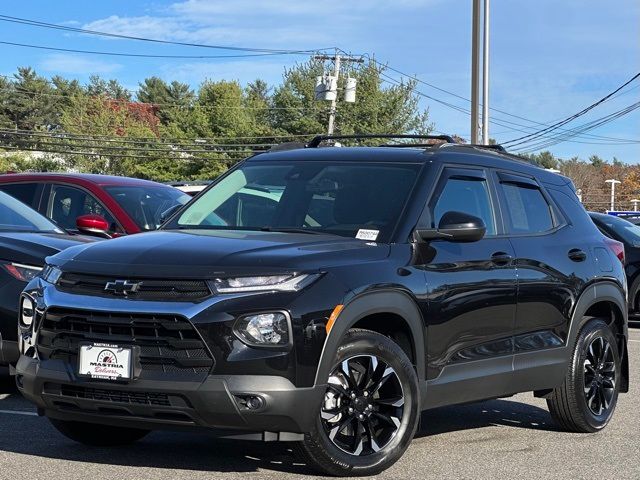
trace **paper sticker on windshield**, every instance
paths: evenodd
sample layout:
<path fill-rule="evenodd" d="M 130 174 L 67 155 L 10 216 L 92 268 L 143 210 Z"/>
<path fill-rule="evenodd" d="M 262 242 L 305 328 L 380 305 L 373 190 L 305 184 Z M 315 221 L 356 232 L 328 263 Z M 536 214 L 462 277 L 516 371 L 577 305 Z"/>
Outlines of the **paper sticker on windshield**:
<path fill-rule="evenodd" d="M 364 240 L 375 241 L 376 240 L 379 233 L 379 230 L 367 229 L 359 229 L 356 235 L 357 240 L 358 239 Z"/>

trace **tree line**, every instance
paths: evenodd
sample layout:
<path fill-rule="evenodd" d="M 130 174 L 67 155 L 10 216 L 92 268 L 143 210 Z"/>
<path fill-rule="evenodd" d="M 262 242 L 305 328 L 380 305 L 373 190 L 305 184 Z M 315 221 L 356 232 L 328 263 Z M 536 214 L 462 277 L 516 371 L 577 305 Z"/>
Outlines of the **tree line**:
<path fill-rule="evenodd" d="M 45 78 L 29 67 L 19 68 L 13 76 L 0 78 L 0 170 L 5 171 L 39 170 L 44 171 L 65 170 L 133 176 L 161 181 L 214 178 L 240 159 L 277 143 L 306 139 L 326 131 L 330 103 L 314 100 L 315 79 L 323 73 L 323 63 L 312 60 L 284 71 L 281 84 L 273 86 L 259 79 L 243 87 L 237 81 L 205 80 L 195 89 L 184 83 L 149 77 L 140 82 L 136 94 L 126 89 L 118 80 L 91 76 L 87 84 L 57 76 Z M 381 78 L 384 68 L 371 62 L 349 74 L 358 80 L 358 97 L 355 103 L 338 102 L 337 111 L 337 132 L 344 134 L 401 132 L 406 133 L 428 133 L 432 129 L 427 110 L 421 110 L 413 81 L 386 86 Z"/>
<path fill-rule="evenodd" d="M 572 180 L 587 210 L 597 211 L 601 212 L 610 209 L 611 186 L 604 181 L 611 178 L 622 182 L 616 186 L 615 197 L 615 210 L 633 210 L 633 204 L 632 200 L 636 199 L 640 200 L 640 166 L 635 164 L 627 164 L 614 157 L 609 161 L 597 155 L 592 155 L 586 160 L 581 159 L 576 156 L 568 159 L 560 159 L 548 151 L 524 156 L 542 167 L 557 170 Z"/>

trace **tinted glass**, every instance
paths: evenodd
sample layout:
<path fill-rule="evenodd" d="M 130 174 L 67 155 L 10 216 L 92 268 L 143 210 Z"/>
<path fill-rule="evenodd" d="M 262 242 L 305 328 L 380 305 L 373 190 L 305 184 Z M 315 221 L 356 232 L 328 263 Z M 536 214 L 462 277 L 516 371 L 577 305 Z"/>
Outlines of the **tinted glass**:
<path fill-rule="evenodd" d="M 0 190 L 8 194 L 26 204 L 33 207 L 34 205 L 35 196 L 38 185 L 37 183 L 17 183 L 13 184 L 0 184 Z"/>
<path fill-rule="evenodd" d="M 437 227 L 443 215 L 450 211 L 454 211 L 466 213 L 481 218 L 485 223 L 487 235 L 496 235 L 496 229 L 493 210 L 486 181 L 482 179 L 466 179 L 448 178 L 436 200 L 433 209 L 433 228 Z"/>
<path fill-rule="evenodd" d="M 18 200 L 3 192 L 0 192 L 0 231 L 16 231 L 39 232 L 52 232 L 61 233 L 63 232 L 45 217 Z"/>
<path fill-rule="evenodd" d="M 61 185 L 53 185 L 50 198 L 50 202 L 47 215 L 63 228 L 70 230 L 76 230 L 76 219 L 80 216 L 90 214 L 100 215 L 110 224 L 109 233 L 122 233 L 122 229 L 118 225 L 113 217 L 98 200 L 89 193 L 78 188 Z"/>
<path fill-rule="evenodd" d="M 385 241 L 389 238 L 414 185 L 420 166 L 416 164 L 384 164 L 380 163 L 332 164 L 321 162 L 293 162 L 285 165 L 247 162 L 224 178 L 202 195 L 166 228 L 184 228 L 191 227 L 259 230 L 296 228 L 351 237 L 355 237 L 360 229 L 377 231 L 376 240 Z"/>
<path fill-rule="evenodd" d="M 176 205 L 182 205 L 188 202 L 191 198 L 189 195 L 173 187 L 157 185 L 159 186 L 123 186 L 105 187 L 105 189 L 127 213 L 142 230 L 155 230 L 161 223 L 162 214 L 170 208 Z"/>
<path fill-rule="evenodd" d="M 548 203 L 539 189 L 534 187 L 527 187 L 516 184 L 505 183 L 501 185 L 503 190 L 506 204 L 507 221 L 510 233 L 538 233 L 547 231 L 553 228 L 553 220 L 550 207 Z"/>

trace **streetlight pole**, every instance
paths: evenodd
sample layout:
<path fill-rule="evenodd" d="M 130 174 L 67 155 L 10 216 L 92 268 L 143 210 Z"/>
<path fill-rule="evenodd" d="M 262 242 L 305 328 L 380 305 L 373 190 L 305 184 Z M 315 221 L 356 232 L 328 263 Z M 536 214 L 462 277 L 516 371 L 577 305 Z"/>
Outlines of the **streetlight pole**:
<path fill-rule="evenodd" d="M 604 183 L 610 183 L 611 185 L 611 194 L 610 211 L 614 211 L 615 210 L 614 205 L 615 207 L 615 185 L 622 183 L 618 180 L 612 179 L 608 179 L 604 181 L 606 182 Z"/>

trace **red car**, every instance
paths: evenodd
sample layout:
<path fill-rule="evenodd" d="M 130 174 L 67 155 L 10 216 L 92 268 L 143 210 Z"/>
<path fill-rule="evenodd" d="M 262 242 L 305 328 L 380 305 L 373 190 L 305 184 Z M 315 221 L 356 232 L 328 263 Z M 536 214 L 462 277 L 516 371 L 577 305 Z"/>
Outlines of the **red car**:
<path fill-rule="evenodd" d="M 163 213 L 174 206 L 186 203 L 191 197 L 176 188 L 150 181 L 124 177 L 90 174 L 22 173 L 0 175 L 0 191 L 3 191 L 35 209 L 68 231 L 105 237 L 114 237 L 156 229 L 160 225 Z"/>

